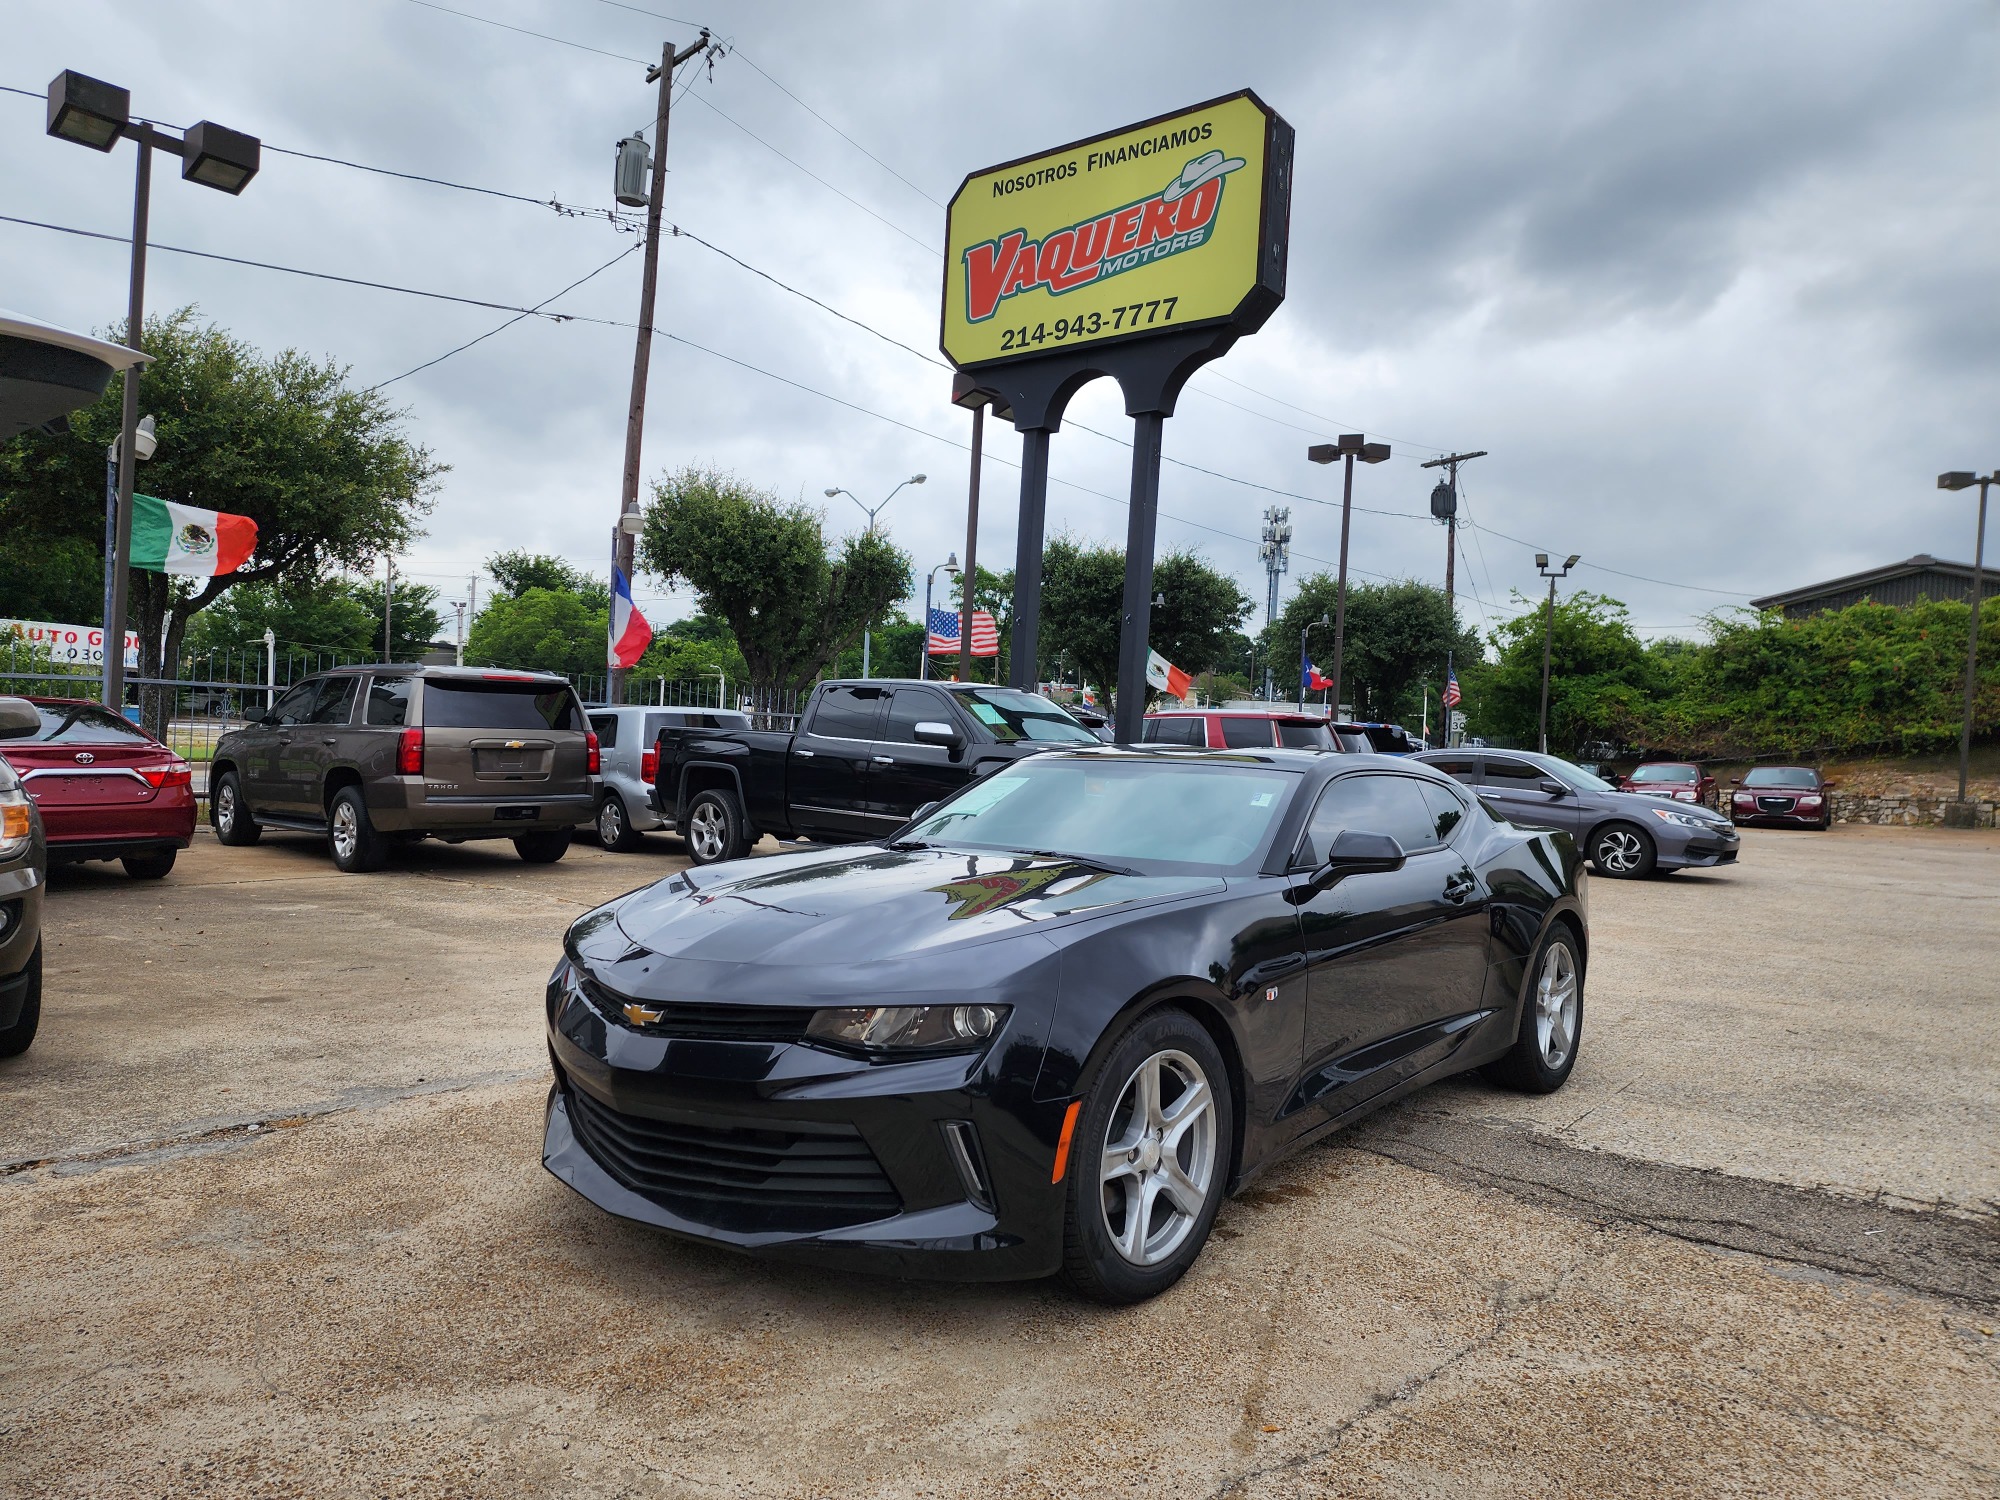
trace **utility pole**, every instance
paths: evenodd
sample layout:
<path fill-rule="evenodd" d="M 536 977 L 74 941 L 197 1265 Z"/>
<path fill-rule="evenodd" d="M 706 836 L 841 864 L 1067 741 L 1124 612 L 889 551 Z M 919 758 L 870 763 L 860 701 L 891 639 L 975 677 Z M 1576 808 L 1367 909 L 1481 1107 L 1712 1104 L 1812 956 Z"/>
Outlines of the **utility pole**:
<path fill-rule="evenodd" d="M 1955 491 L 1978 485 L 1979 499 L 1970 608 L 1969 637 L 1964 683 L 1964 703 L 1958 774 L 1958 813 L 1969 820 L 1962 826 L 1971 826 L 1968 802 L 1969 763 L 1975 700 L 1978 644 L 1984 588 L 1983 567 L 1983 546 L 1986 527 L 1988 490 L 1997 477 L 1993 471 L 1983 477 L 1967 471 L 1954 471 L 1938 476 L 1938 488 Z"/>
<path fill-rule="evenodd" d="M 1540 703 L 1538 741 L 1540 753 L 1548 753 L 1548 708 L 1551 670 L 1553 613 L 1557 581 L 1566 577 L 1580 559 L 1579 555 L 1571 554 L 1558 571 L 1550 569 L 1548 554 L 1536 554 L 1536 560 L 1541 576 L 1549 580 L 1547 604 L 1545 612 L 1545 644 Z"/>
<path fill-rule="evenodd" d="M 703 27 L 696 41 L 677 53 L 670 42 L 663 46 L 661 65 L 647 69 L 646 82 L 659 84 L 652 158 L 652 179 L 648 196 L 639 321 L 636 340 L 618 524 L 616 560 L 628 579 L 632 577 L 636 536 L 641 528 L 638 497 L 645 404 L 654 321 L 669 121 L 674 74 L 679 65 L 710 48 L 710 32 Z M 613 704 L 622 703 L 627 668 L 610 669 L 607 699 Z"/>
<path fill-rule="evenodd" d="M 456 616 L 456 631 L 455 664 L 462 667 L 464 663 L 464 643 L 467 601 L 455 601 L 451 604 Z"/>
<path fill-rule="evenodd" d="M 1260 555 L 1267 573 L 1267 599 L 1266 622 L 1267 628 L 1274 622 L 1278 608 L 1280 577 L 1289 570 L 1289 548 L 1293 533 L 1289 507 L 1267 507 L 1264 513 L 1264 524 L 1261 536 Z M 1274 689 L 1272 668 L 1267 660 L 1263 697 L 1267 702 L 1272 698 Z"/>
<path fill-rule="evenodd" d="M 385 555 L 385 602 L 383 636 L 383 663 L 388 664 L 394 662 L 392 627 L 394 570 L 394 555 Z"/>
<path fill-rule="evenodd" d="M 1448 475 L 1434 487 L 1430 499 L 1432 517 L 1442 521 L 1447 531 L 1447 563 L 1445 575 L 1445 589 L 1449 635 L 1455 640 L 1456 633 L 1455 594 L 1455 537 L 1458 502 L 1456 479 L 1459 464 L 1488 454 L 1486 449 L 1462 453 L 1454 453 L 1420 464 L 1424 468 L 1445 468 Z M 1455 670 L 1453 644 L 1448 640 L 1446 682 L 1450 681 Z M 1448 745 L 1450 738 L 1450 709 L 1446 707 L 1445 712 L 1444 736 Z"/>

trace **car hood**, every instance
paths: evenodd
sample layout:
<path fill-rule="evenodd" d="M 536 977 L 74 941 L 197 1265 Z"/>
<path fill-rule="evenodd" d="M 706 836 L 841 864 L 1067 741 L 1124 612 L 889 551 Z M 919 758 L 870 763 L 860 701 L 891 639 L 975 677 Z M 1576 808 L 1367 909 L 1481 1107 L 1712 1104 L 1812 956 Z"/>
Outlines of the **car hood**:
<path fill-rule="evenodd" d="M 1123 876 L 1067 860 L 1002 853 L 867 848 L 761 858 L 711 870 L 689 870 L 628 897 L 614 909 L 617 926 L 628 941 L 652 954 L 684 960 L 820 967 L 897 960 L 1046 928 L 1059 919 L 1093 916 L 1109 908 L 1177 899 L 1225 888 L 1220 876 Z"/>

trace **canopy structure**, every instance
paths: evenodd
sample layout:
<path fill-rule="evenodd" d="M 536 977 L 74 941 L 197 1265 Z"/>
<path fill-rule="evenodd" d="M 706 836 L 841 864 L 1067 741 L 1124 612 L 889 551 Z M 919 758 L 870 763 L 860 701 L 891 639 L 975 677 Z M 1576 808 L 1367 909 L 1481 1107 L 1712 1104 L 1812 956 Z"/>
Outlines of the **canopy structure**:
<path fill-rule="evenodd" d="M 118 344 L 75 332 L 0 308 L 0 442 L 10 439 L 21 432 L 59 422 L 69 412 L 95 401 L 105 390 L 112 374 L 149 361 L 151 357 Z"/>

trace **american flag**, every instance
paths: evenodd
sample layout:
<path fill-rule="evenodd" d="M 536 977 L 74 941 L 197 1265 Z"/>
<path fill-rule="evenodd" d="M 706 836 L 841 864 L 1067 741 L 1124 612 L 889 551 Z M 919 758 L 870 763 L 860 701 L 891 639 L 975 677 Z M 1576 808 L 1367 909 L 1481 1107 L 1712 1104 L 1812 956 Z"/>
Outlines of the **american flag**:
<path fill-rule="evenodd" d="M 957 611 L 934 608 L 929 613 L 927 652 L 932 655 L 960 654 L 960 617 Z M 972 616 L 971 636 L 972 654 L 976 657 L 992 657 L 998 655 L 998 636 L 996 623 L 988 611 L 975 611 Z"/>
<path fill-rule="evenodd" d="M 1454 669 L 1448 669 L 1448 680 L 1442 695 L 1442 701 L 1445 708 L 1449 709 L 1457 706 L 1461 701 L 1461 693 Z"/>

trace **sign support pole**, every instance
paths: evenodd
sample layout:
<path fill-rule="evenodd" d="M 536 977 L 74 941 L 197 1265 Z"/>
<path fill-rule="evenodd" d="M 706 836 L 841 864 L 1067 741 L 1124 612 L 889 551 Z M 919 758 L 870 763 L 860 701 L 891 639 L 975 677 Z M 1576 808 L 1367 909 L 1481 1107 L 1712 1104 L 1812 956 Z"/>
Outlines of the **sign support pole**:
<path fill-rule="evenodd" d="M 1120 744 L 1138 744 L 1143 731 L 1160 473 L 1165 412 L 1148 411 L 1135 414 L 1131 487 L 1115 713 L 1115 741 Z"/>
<path fill-rule="evenodd" d="M 1038 644 L 1042 565 L 1051 431 L 1045 426 L 1023 431 L 1020 504 L 1017 531 L 1016 570 L 1012 623 L 1010 686 L 1026 691 L 1035 691 L 1038 673 Z"/>

